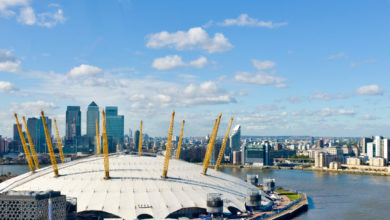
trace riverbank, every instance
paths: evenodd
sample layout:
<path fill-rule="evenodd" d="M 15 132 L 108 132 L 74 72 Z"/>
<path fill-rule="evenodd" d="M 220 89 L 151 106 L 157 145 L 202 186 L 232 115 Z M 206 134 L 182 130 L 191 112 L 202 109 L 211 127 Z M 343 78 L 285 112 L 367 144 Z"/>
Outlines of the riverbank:
<path fill-rule="evenodd" d="M 322 172 L 326 173 L 339 174 L 348 174 L 363 175 L 384 176 L 390 176 L 390 172 L 384 171 L 382 171 L 387 169 L 387 167 L 383 167 L 382 170 L 372 170 L 350 169 L 336 169 L 338 170 L 320 168 L 304 167 L 297 166 L 293 167 L 271 166 L 259 166 L 243 165 L 223 164 L 225 165 L 220 165 L 220 168 L 229 168 L 244 169 L 242 168 L 257 170 L 255 169 L 261 170 L 265 170 L 269 169 L 274 170 L 294 170 L 311 171 Z M 209 167 L 214 169 L 214 165 L 210 165 Z"/>
<path fill-rule="evenodd" d="M 308 204 L 307 195 L 304 193 L 300 193 L 300 196 L 301 200 L 295 204 L 294 204 L 285 210 L 279 213 L 274 215 L 267 218 L 265 219 L 268 220 L 284 220 L 291 219 L 300 214 L 307 211 L 309 203 Z"/>

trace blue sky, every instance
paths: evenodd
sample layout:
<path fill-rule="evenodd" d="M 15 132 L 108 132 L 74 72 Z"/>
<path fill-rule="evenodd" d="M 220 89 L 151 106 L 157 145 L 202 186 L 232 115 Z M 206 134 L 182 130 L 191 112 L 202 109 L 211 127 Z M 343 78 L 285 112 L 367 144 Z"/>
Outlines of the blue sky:
<path fill-rule="evenodd" d="M 175 130 L 179 132 L 181 119 L 187 119 L 185 136 L 204 136 L 210 133 L 213 121 L 221 111 L 223 118 L 220 135 L 224 134 L 230 115 L 235 117 L 234 124 L 241 124 L 243 135 L 288 135 L 347 136 L 390 135 L 389 95 L 390 45 L 390 2 L 361 0 L 338 1 L 211 1 L 56 1 L 0 0 L 0 115 L 0 135 L 12 136 L 13 112 L 28 116 L 37 116 L 41 108 L 51 117 L 57 117 L 60 132 L 63 136 L 66 105 L 81 105 L 84 134 L 85 130 L 86 107 L 93 99 L 100 107 L 115 105 L 119 107 L 119 112 L 125 115 L 125 128 L 136 130 L 139 126 L 139 120 L 143 119 L 145 132 L 153 136 L 166 136 L 171 110 L 176 110 Z"/>

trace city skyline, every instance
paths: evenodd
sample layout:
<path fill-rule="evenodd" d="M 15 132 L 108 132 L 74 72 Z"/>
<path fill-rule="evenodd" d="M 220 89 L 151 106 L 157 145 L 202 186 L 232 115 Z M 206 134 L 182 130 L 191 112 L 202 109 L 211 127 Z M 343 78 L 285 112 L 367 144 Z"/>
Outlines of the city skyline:
<path fill-rule="evenodd" d="M 144 131 L 151 136 L 167 136 L 170 111 L 176 110 L 174 134 L 180 130 L 180 121 L 186 119 L 186 136 L 203 136 L 210 134 L 214 119 L 222 111 L 221 131 L 226 130 L 229 116 L 235 116 L 233 126 L 242 125 L 242 135 L 362 136 L 381 135 L 390 137 L 389 92 L 389 45 L 387 41 L 390 2 L 385 0 L 372 2 L 365 1 L 343 2 L 329 1 L 325 2 L 293 1 L 280 4 L 271 1 L 234 3 L 230 1 L 207 2 L 208 7 L 203 7 L 201 2 L 186 2 L 174 1 L 168 4 L 126 1 L 106 2 L 58 2 L 21 0 L 14 4 L 0 0 L 0 28 L 8 31 L 0 37 L 0 97 L 3 104 L 0 108 L 0 136 L 13 137 L 13 112 L 30 117 L 39 117 L 39 111 L 43 109 L 48 117 L 57 119 L 61 136 L 65 136 L 65 106 L 80 106 L 82 135 L 86 130 L 85 122 L 88 103 L 94 101 L 100 106 L 118 106 L 119 114 L 124 116 L 124 131 L 139 129 L 139 121 L 144 120 Z M 225 10 L 219 10 L 222 3 Z"/>

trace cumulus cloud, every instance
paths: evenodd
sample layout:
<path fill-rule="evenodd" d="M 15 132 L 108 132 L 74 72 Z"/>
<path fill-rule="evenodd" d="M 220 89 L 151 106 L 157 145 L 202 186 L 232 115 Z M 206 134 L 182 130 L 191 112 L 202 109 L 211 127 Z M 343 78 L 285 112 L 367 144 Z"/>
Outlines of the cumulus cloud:
<path fill-rule="evenodd" d="M 198 68 L 202 68 L 207 65 L 208 61 L 206 57 L 202 56 L 197 59 L 192 61 L 191 60 L 189 64 L 191 65 L 189 66 L 192 66 Z"/>
<path fill-rule="evenodd" d="M 58 4 L 49 4 L 48 7 L 55 8 L 50 11 L 40 13 L 36 13 L 34 9 L 31 7 L 30 2 L 32 1 L 26 0 L 0 0 L 0 15 L 4 17 L 9 18 L 16 15 L 15 9 L 19 9 L 19 14 L 17 17 L 17 22 L 27 25 L 36 25 L 49 28 L 53 27 L 60 23 L 65 23 L 66 19 L 63 14 L 63 11 Z"/>
<path fill-rule="evenodd" d="M 278 84 L 286 81 L 286 79 L 263 73 L 257 73 L 241 72 L 237 72 L 235 75 L 235 80 L 239 82 L 246 83 L 261 85 L 265 85 Z"/>
<path fill-rule="evenodd" d="M 157 49 L 165 47 L 172 48 L 179 50 L 188 50 L 201 49 L 206 51 L 209 53 L 224 52 L 231 49 L 232 46 L 228 39 L 221 33 L 217 33 L 211 38 L 205 30 L 201 27 L 195 27 L 185 31 L 179 31 L 172 33 L 165 31 L 149 35 L 148 40 L 146 46 L 149 48 Z"/>
<path fill-rule="evenodd" d="M 20 10 L 20 14 L 17 20 L 18 20 L 18 22 L 28 25 L 33 25 L 35 24 L 37 20 L 35 14 L 35 13 L 32 7 L 25 7 Z"/>
<path fill-rule="evenodd" d="M 21 62 L 21 61 L 16 58 L 12 53 L 12 51 L 8 50 L 0 50 L 0 71 L 7 72 L 18 72 L 22 71 Z"/>
<path fill-rule="evenodd" d="M 271 69 L 276 65 L 276 63 L 272 61 L 262 61 L 254 59 L 253 58 L 252 62 L 255 68 L 256 68 L 260 71 L 264 70 Z"/>
<path fill-rule="evenodd" d="M 0 93 L 13 93 L 17 90 L 13 85 L 12 83 L 5 81 L 0 81 Z"/>
<path fill-rule="evenodd" d="M 29 4 L 29 0 L 0 0 L 0 15 L 7 18 L 12 16 L 16 14 L 17 13 L 13 10 L 12 9 L 16 7 L 26 6 Z"/>
<path fill-rule="evenodd" d="M 202 56 L 195 60 L 188 62 L 190 63 L 183 62 L 182 58 L 178 55 L 169 55 L 161 58 L 157 58 L 153 61 L 152 65 L 155 69 L 162 70 L 170 70 L 179 67 L 187 66 L 199 68 L 203 68 L 208 62 L 206 57 Z"/>
<path fill-rule="evenodd" d="M 11 112 L 15 112 L 19 114 L 28 115 L 37 115 L 42 110 L 46 112 L 50 112 L 54 110 L 55 109 L 59 108 L 59 106 L 52 102 L 47 102 L 39 100 L 39 101 L 32 102 L 16 103 L 11 103 L 11 109 L 10 107 Z"/>
<path fill-rule="evenodd" d="M 61 24 L 65 23 L 66 19 L 63 14 L 63 10 L 59 8 L 60 9 L 56 9 L 56 11 L 52 12 L 48 12 L 37 14 L 38 20 L 37 24 L 40 26 L 41 26 L 49 28 L 56 26 L 57 24 Z"/>
<path fill-rule="evenodd" d="M 168 56 L 160 58 L 156 58 L 153 62 L 152 65 L 155 69 L 162 70 L 168 70 L 176 68 L 182 66 L 186 65 L 185 64 L 180 56 L 176 55 L 168 55 Z"/>
<path fill-rule="evenodd" d="M 221 26 L 240 26 L 259 27 L 263 27 L 273 29 L 271 28 L 276 28 L 287 25 L 288 23 L 286 22 L 274 23 L 271 21 L 262 21 L 255 18 L 252 18 L 250 17 L 246 14 L 242 14 L 237 17 L 238 18 L 230 19 L 225 19 L 224 22 L 220 23 L 217 23 Z"/>
<path fill-rule="evenodd" d="M 274 84 L 276 88 L 282 88 L 287 87 L 287 85 L 283 83 L 288 80 L 287 79 L 275 76 L 276 75 L 265 72 L 265 70 L 269 70 L 273 68 L 276 64 L 275 62 L 269 61 L 263 61 L 253 59 L 252 62 L 254 67 L 260 71 L 256 73 L 244 72 L 236 72 L 235 75 L 235 80 L 239 82 L 246 83 L 261 85 L 270 85 Z"/>
<path fill-rule="evenodd" d="M 352 110 L 339 109 L 337 110 L 328 108 L 324 108 L 317 112 L 317 115 L 324 117 L 334 116 L 341 115 L 345 115 L 352 116 L 356 114 L 356 111 Z"/>
<path fill-rule="evenodd" d="M 273 105 L 262 105 L 257 108 L 258 111 L 276 111 L 280 110 L 285 109 L 285 106 L 277 105 L 271 104 Z"/>
<path fill-rule="evenodd" d="M 363 86 L 357 89 L 356 88 L 356 93 L 360 94 L 361 95 L 383 95 L 385 91 L 385 90 L 381 88 L 377 85 L 365 85 L 367 86 Z"/>
<path fill-rule="evenodd" d="M 327 101 L 331 100 L 340 99 L 344 99 L 348 98 L 352 96 L 352 94 L 339 93 L 337 94 L 330 94 L 318 91 L 314 91 L 315 94 L 311 96 L 309 96 L 309 100 L 313 100 L 314 99 Z"/>
<path fill-rule="evenodd" d="M 80 64 L 82 65 L 75 67 L 71 69 L 68 73 L 69 76 L 74 78 L 83 77 L 87 77 L 101 75 L 103 74 L 103 70 L 95 66 L 88 65 L 84 64 Z"/>

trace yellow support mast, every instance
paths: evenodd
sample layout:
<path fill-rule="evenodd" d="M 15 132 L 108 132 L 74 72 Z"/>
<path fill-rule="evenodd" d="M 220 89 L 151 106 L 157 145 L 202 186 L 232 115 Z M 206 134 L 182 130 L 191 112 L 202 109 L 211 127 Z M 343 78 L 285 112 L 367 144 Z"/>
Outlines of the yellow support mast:
<path fill-rule="evenodd" d="M 164 164 L 162 178 L 167 178 L 168 169 L 170 156 L 171 156 L 172 141 L 173 129 L 174 121 L 175 111 L 172 112 L 172 113 L 170 125 L 168 134 L 168 138 L 166 148 L 166 150 Z"/>
<path fill-rule="evenodd" d="M 232 123 L 234 118 L 232 116 L 231 119 L 225 136 L 223 140 L 222 144 L 218 157 L 215 167 L 215 170 L 218 170 L 223 157 L 227 142 L 231 127 Z"/>
<path fill-rule="evenodd" d="M 101 154 L 101 150 L 100 137 L 99 126 L 97 118 L 96 121 L 96 147 L 97 155 L 100 155 Z"/>
<path fill-rule="evenodd" d="M 138 146 L 139 144 L 138 149 L 138 155 L 141 156 L 142 156 L 142 140 L 143 142 L 142 137 L 142 133 L 143 123 L 141 119 L 140 126 L 139 141 Z"/>
<path fill-rule="evenodd" d="M 34 172 L 35 170 L 32 159 L 31 158 L 30 152 L 27 145 L 23 132 L 18 120 L 17 114 L 15 113 L 14 115 L 16 120 L 18 131 L 20 136 L 19 136 L 21 140 L 24 152 L 31 172 Z"/>
<path fill-rule="evenodd" d="M 178 144 L 176 155 L 176 159 L 179 159 L 180 158 L 180 154 L 182 142 L 183 133 L 184 129 L 185 120 L 183 120 L 182 124 L 181 131 Z"/>
<path fill-rule="evenodd" d="M 57 143 L 60 155 L 61 163 L 65 163 L 64 156 L 63 152 L 61 139 L 59 133 L 55 117 L 54 119 L 54 123 L 56 132 Z"/>
<path fill-rule="evenodd" d="M 220 122 L 220 121 L 222 114 L 219 114 L 219 116 L 217 120 L 211 136 L 210 139 L 206 153 L 203 166 L 203 172 L 202 172 L 205 176 L 207 173 L 207 171 L 210 159 L 211 158 L 215 143 L 216 137 L 217 139 L 218 130 Z"/>
<path fill-rule="evenodd" d="M 107 179 L 105 180 L 110 179 L 109 172 L 109 163 L 108 146 L 107 139 L 106 122 L 105 112 L 103 109 L 102 113 L 103 117 L 103 129 L 102 133 L 103 139 L 103 147 L 104 161 L 105 177 L 103 178 Z"/>
<path fill-rule="evenodd" d="M 37 156 L 34 144 L 33 142 L 28 128 L 27 125 L 25 118 L 25 116 L 23 116 L 23 120 L 27 136 L 29 144 L 33 158 L 36 169 L 39 169 L 40 168 L 39 161 L 37 157 Z"/>
<path fill-rule="evenodd" d="M 44 113 L 45 112 L 41 111 L 42 120 L 45 134 L 47 146 L 49 151 L 51 161 L 55 177 L 57 177 L 59 176 L 57 164 L 55 156 L 52 145 L 51 139 L 47 126 L 45 118 Z"/>

